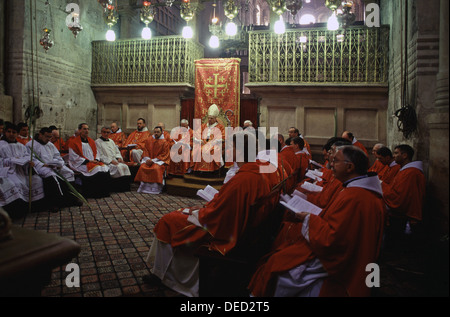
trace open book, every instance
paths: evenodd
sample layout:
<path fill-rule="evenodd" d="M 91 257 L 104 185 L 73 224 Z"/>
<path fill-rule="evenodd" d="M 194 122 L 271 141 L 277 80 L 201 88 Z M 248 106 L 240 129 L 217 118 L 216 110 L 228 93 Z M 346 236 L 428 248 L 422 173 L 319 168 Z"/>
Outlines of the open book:
<path fill-rule="evenodd" d="M 282 201 L 280 201 L 280 205 L 281 204 L 290 210 L 296 213 L 305 212 L 310 213 L 315 215 L 319 215 L 322 210 L 322 209 L 315 205 L 300 197 L 301 196 L 294 195 L 288 202 Z"/>
<path fill-rule="evenodd" d="M 197 195 L 208 202 L 211 201 L 218 192 L 218 190 L 209 185 L 208 185 L 203 189 L 201 189 L 197 191 Z"/>
<path fill-rule="evenodd" d="M 317 181 L 322 181 L 322 178 L 318 176 L 313 172 L 310 170 L 309 169 L 305 175 L 305 177 L 310 178 Z"/>
<path fill-rule="evenodd" d="M 300 187 L 310 192 L 321 192 L 323 188 L 322 187 L 308 182 L 304 182 Z"/>

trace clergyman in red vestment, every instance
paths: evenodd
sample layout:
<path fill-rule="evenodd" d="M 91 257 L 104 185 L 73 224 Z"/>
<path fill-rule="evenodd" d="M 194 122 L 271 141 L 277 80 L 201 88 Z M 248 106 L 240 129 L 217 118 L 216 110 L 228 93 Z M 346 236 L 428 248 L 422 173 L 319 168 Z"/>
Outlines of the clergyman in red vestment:
<path fill-rule="evenodd" d="M 222 155 L 224 147 L 225 133 L 225 127 L 216 120 L 220 112 L 220 111 L 217 105 L 213 104 L 208 108 L 208 122 L 201 125 L 201 130 L 194 127 L 193 144 L 193 150 L 192 155 L 193 161 L 191 164 L 193 171 L 200 172 L 213 172 L 219 170 L 224 164 Z"/>
<path fill-rule="evenodd" d="M 148 254 L 147 262 L 151 268 L 152 274 L 161 280 L 164 285 L 186 296 L 198 296 L 199 287 L 198 264 L 198 258 L 193 254 L 200 245 L 206 245 L 213 250 L 225 255 L 234 248 L 248 227 L 253 225 L 267 215 L 274 208 L 268 204 L 263 205 L 257 212 L 250 215 L 251 205 L 258 199 L 267 195 L 277 183 L 276 169 L 274 168 L 271 173 L 261 173 L 261 166 L 269 163 L 252 160 L 248 162 L 249 150 L 244 150 L 243 161 L 237 160 L 240 156 L 242 149 L 236 149 L 237 136 L 234 140 L 234 159 L 240 167 L 236 173 L 206 205 L 177 210 L 163 216 L 154 228 L 155 238 Z M 247 134 L 244 138 L 244 149 L 257 142 L 251 134 Z"/>
<path fill-rule="evenodd" d="M 170 161 L 170 150 L 169 145 L 162 132 L 162 128 L 158 126 L 154 128 L 154 134 L 146 140 L 143 150 L 141 165 L 135 177 L 135 182 L 140 182 L 140 186 L 138 192 L 143 193 L 156 194 L 160 194 L 163 188 L 164 182 L 164 174 Z"/>
<path fill-rule="evenodd" d="M 380 182 L 376 174 L 367 174 L 368 157 L 359 149 L 352 146 L 339 147 L 331 165 L 335 175 L 343 184 L 343 188 L 332 203 L 316 215 L 303 212 L 292 214 L 292 225 L 285 224 L 278 235 L 270 253 L 264 258 L 249 284 L 249 289 L 254 296 L 292 297 L 297 296 L 370 296 L 371 290 L 366 284 L 366 265 L 376 262 L 382 242 L 385 210 Z"/>

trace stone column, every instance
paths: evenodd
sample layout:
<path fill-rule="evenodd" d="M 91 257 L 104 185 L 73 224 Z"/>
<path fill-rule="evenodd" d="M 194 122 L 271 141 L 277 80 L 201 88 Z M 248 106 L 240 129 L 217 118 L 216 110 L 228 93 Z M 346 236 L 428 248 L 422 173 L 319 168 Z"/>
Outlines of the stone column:
<path fill-rule="evenodd" d="M 448 41 L 449 21 L 448 16 L 449 4 L 449 0 L 440 0 L 440 10 L 439 71 L 437 75 L 434 110 L 427 117 L 426 121 L 429 128 L 430 147 L 429 152 L 429 186 L 431 201 L 428 211 L 433 212 L 431 216 L 436 227 L 440 234 L 448 234 L 449 224 L 449 198 L 448 194 L 449 186 L 449 104 L 449 86 L 448 76 L 449 58 Z"/>
<path fill-rule="evenodd" d="M 449 17 L 448 19 L 449 1 L 447 0 L 440 0 L 440 30 L 439 53 L 439 72 L 437 76 L 436 103 L 436 108 L 443 108 L 448 114 L 449 100 L 449 47 L 448 49 L 449 41 L 448 35 L 449 29 Z"/>
<path fill-rule="evenodd" d="M 5 33 L 6 29 L 5 12 L 5 1 L 0 1 L 0 119 L 7 121 L 13 121 L 13 113 L 12 109 L 13 101 L 12 97 L 5 95 L 5 56 L 6 42 Z"/>

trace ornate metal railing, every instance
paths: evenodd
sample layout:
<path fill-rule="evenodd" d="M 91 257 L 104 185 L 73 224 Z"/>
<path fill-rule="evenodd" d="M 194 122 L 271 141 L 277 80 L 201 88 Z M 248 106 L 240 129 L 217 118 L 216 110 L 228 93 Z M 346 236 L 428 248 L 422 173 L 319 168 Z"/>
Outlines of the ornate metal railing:
<path fill-rule="evenodd" d="M 348 28 L 343 39 L 338 37 L 341 32 L 329 31 L 324 28 L 307 28 L 288 30 L 282 35 L 278 35 L 271 31 L 251 31 L 249 35 L 249 85 L 268 84 L 336 84 L 340 85 L 351 84 L 387 85 L 388 78 L 389 27 L 369 28 L 361 26 Z"/>
<path fill-rule="evenodd" d="M 125 85 L 164 85 L 185 84 L 194 86 L 195 82 L 195 68 L 194 61 L 204 57 L 204 48 L 198 43 L 191 40 L 185 39 L 180 36 L 166 36 L 162 37 L 156 37 L 149 40 L 134 39 L 130 40 L 119 40 L 114 42 L 98 41 L 93 41 L 92 70 L 92 86 Z"/>

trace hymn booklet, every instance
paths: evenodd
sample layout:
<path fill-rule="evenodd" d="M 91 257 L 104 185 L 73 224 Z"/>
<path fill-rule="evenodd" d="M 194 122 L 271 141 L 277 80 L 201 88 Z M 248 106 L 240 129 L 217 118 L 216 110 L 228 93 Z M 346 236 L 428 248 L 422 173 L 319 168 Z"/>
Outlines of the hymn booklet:
<path fill-rule="evenodd" d="M 211 186 L 209 185 L 208 185 L 203 189 L 201 189 L 197 191 L 197 195 L 203 199 L 209 202 L 210 201 L 214 198 L 215 194 L 217 194 L 219 191 Z"/>
<path fill-rule="evenodd" d="M 289 199 L 290 195 L 283 195 L 282 199 L 280 201 L 281 204 L 290 210 L 296 213 L 305 212 L 307 212 L 315 215 L 319 215 L 322 210 L 322 209 L 296 194 L 294 194 L 292 198 Z"/>

